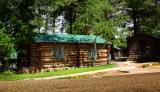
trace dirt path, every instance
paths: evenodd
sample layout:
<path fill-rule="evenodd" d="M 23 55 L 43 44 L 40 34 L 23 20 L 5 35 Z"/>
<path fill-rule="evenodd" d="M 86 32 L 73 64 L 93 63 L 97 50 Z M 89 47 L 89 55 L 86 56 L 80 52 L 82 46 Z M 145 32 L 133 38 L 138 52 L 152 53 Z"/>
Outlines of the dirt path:
<path fill-rule="evenodd" d="M 89 77 L 97 77 L 106 76 L 110 76 L 125 75 L 137 74 L 152 73 L 156 73 L 160 72 L 160 67 L 158 68 L 145 68 L 141 67 L 144 65 L 148 65 L 149 66 L 155 63 L 136 63 L 128 61 L 129 62 L 116 62 L 118 66 L 118 67 L 107 69 L 100 70 L 87 72 L 79 73 L 75 74 L 71 74 L 65 75 L 55 76 L 40 78 L 33 78 L 33 80 L 40 80 L 53 79 L 60 78 L 69 77 L 78 76 L 89 75 Z"/>
<path fill-rule="evenodd" d="M 76 79 L 60 80 L 56 79 L 48 80 L 26 80 L 16 81 L 4 82 L 0 81 L 0 92 L 160 92 L 160 73 L 153 73 L 151 74 L 142 74 L 130 75 L 118 76 L 114 76 L 95 78 Z"/>
<path fill-rule="evenodd" d="M 116 70 L 124 72 L 122 71 L 124 71 L 128 72 L 124 74 L 138 74 L 149 73 L 153 73 L 160 72 L 160 67 L 153 68 L 156 66 L 160 66 L 160 63 L 153 62 L 147 63 L 136 63 L 128 61 L 129 62 L 117 62 L 117 63 L 119 67 L 117 67 L 117 70 L 115 67 L 115 71 L 118 71 Z"/>

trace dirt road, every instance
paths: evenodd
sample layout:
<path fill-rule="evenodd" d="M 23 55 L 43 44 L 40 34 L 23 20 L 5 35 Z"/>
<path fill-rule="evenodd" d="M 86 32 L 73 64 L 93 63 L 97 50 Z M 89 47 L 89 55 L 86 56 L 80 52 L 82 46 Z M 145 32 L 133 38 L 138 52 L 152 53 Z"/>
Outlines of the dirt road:
<path fill-rule="evenodd" d="M 7 82 L 1 81 L 0 84 L 0 92 L 160 92 L 160 73 L 153 73 L 151 74 L 146 74 L 128 75 L 117 76 L 103 77 L 95 78 L 77 79 L 68 79 L 62 80 L 58 79 L 46 80 L 29 80 L 13 81 Z"/>

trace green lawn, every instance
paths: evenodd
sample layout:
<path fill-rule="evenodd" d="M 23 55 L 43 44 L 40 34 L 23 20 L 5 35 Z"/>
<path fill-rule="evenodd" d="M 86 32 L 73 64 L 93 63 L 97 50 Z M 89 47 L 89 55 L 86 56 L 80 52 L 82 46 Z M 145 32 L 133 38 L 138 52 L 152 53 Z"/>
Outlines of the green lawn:
<path fill-rule="evenodd" d="M 3 81 L 8 81 L 19 80 L 33 78 L 45 77 L 54 76 L 61 75 L 72 74 L 84 72 L 92 71 L 104 69 L 116 67 L 116 64 L 109 64 L 107 65 L 99 66 L 84 68 L 73 68 L 68 70 L 64 70 L 49 72 L 40 73 L 28 74 L 0 74 L 0 80 Z"/>

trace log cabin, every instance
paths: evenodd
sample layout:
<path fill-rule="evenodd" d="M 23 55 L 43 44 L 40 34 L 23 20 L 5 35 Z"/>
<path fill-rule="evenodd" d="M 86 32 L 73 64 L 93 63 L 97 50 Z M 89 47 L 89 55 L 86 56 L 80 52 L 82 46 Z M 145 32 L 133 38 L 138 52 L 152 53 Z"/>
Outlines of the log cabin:
<path fill-rule="evenodd" d="M 110 52 L 110 49 L 111 43 L 105 39 L 101 38 L 103 37 L 92 35 L 83 35 L 65 34 L 38 34 L 34 36 L 33 39 L 32 43 L 30 45 L 30 51 L 29 58 L 30 58 L 29 62 L 29 66 L 37 67 L 39 69 L 53 68 L 54 69 L 62 67 L 62 68 L 67 67 L 78 67 L 89 66 L 93 63 L 95 55 L 97 58 L 95 62 L 95 65 L 103 65 L 108 63 L 108 56 Z M 96 41 L 96 52 L 95 49 L 95 44 L 94 44 Z"/>
<path fill-rule="evenodd" d="M 156 35 L 158 36 L 153 36 L 146 34 L 141 33 L 137 34 L 129 38 L 128 38 L 127 42 L 128 40 L 127 44 L 128 52 L 127 50 L 128 54 L 128 60 L 131 61 L 149 61 L 158 60 L 160 59 L 159 55 L 160 57 L 160 36 Z"/>

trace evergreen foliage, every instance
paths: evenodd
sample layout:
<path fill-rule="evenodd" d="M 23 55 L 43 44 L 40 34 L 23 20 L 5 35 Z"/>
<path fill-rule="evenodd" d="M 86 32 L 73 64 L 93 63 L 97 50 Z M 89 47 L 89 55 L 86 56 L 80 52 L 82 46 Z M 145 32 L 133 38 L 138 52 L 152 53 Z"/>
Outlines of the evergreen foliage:
<path fill-rule="evenodd" d="M 5 56 L 11 52 L 13 47 L 18 51 L 22 51 L 26 49 L 27 45 L 31 40 L 31 38 L 35 33 L 40 32 L 40 29 L 43 25 L 47 29 L 48 24 L 47 20 L 51 18 L 53 21 L 53 28 L 54 26 L 55 18 L 60 15 L 63 15 L 67 21 L 65 25 L 65 29 L 70 33 L 75 34 L 89 34 L 100 35 L 107 39 L 109 39 L 113 44 L 117 46 L 121 46 L 125 47 L 126 37 L 131 35 L 132 31 L 128 31 L 133 29 L 135 33 L 138 32 L 142 32 L 155 35 L 156 34 L 160 34 L 160 5 L 154 0 L 0 0 L 0 21 L 2 26 L 0 28 L 1 36 L 0 40 L 1 44 L 10 44 L 5 47 L 7 51 Z M 127 27 L 127 24 L 132 22 L 135 26 L 132 28 Z M 122 29 L 118 32 L 117 29 Z"/>

